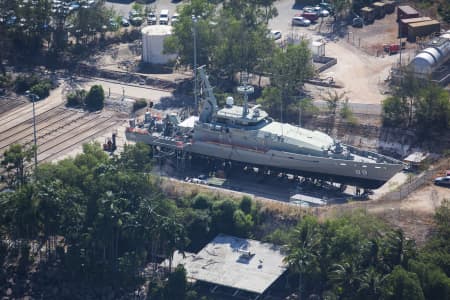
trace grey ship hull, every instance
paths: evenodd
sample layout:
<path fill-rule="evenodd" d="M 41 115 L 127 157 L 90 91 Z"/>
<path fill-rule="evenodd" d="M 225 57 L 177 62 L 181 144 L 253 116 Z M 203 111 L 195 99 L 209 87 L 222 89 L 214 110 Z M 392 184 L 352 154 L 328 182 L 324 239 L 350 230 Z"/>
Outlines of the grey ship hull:
<path fill-rule="evenodd" d="M 378 188 L 404 167 L 402 165 L 394 164 L 382 164 L 362 162 L 357 162 L 348 160 L 318 157 L 274 150 L 260 151 L 228 145 L 209 142 L 195 142 L 186 150 L 193 153 L 242 163 L 251 165 L 283 170 L 289 170 L 296 174 L 321 178 L 338 182 L 356 185 L 367 188 Z"/>
<path fill-rule="evenodd" d="M 139 134 L 127 132 L 127 137 L 138 142 L 143 142 L 155 146 L 162 146 L 167 148 L 182 149 L 187 152 L 198 155 L 228 161 L 236 162 L 257 167 L 267 167 L 268 169 L 277 170 L 290 171 L 294 174 L 313 177 L 348 184 L 355 185 L 365 188 L 378 188 L 404 167 L 400 164 L 396 164 L 361 162 L 350 160 L 320 157 L 313 156 L 281 151 L 272 149 L 266 150 L 251 149 L 246 147 L 238 146 L 211 141 L 192 141 L 188 143 L 167 139 L 161 139 L 157 135 L 145 134 Z"/>

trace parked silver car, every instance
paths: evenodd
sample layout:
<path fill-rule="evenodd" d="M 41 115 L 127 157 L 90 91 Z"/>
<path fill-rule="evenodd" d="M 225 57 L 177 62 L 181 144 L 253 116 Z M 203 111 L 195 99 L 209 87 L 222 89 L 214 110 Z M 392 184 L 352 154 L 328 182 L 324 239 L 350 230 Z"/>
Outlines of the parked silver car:
<path fill-rule="evenodd" d="M 292 19 L 292 25 L 297 26 L 309 26 L 311 23 L 311 21 L 303 17 L 299 16 L 294 16 Z"/>

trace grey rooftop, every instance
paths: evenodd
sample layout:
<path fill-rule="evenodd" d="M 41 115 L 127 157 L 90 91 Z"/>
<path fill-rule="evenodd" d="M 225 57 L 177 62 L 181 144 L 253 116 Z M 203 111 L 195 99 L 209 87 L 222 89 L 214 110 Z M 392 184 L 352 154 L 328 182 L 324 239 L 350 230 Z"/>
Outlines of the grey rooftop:
<path fill-rule="evenodd" d="M 189 280 L 197 280 L 209 283 L 214 285 L 218 285 L 258 294 L 262 294 L 286 271 L 286 266 L 283 261 L 285 257 L 279 246 L 272 244 L 249 239 L 244 239 L 226 235 L 219 234 L 197 254 L 189 253 L 185 253 L 185 257 L 177 251 L 174 255 L 172 264 L 174 267 L 180 264 L 184 265 Z M 163 262 L 164 266 L 168 265 L 167 260 Z"/>

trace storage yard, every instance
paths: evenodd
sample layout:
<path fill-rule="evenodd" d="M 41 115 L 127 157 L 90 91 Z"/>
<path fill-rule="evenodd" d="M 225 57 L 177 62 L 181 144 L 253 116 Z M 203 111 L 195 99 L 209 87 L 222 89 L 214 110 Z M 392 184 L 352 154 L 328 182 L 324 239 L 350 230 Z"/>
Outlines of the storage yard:
<path fill-rule="evenodd" d="M 120 122 L 114 112 L 105 112 L 93 114 L 73 109 L 67 109 L 60 98 L 61 88 L 52 93 L 50 97 L 42 101 L 36 103 L 35 107 L 36 117 L 36 125 L 38 162 L 49 162 L 88 141 L 115 127 Z M 19 143 L 20 144 L 29 146 L 33 145 L 34 138 L 33 133 L 32 103 L 28 103 L 16 107 L 0 114 L 0 155 L 11 145 Z"/>

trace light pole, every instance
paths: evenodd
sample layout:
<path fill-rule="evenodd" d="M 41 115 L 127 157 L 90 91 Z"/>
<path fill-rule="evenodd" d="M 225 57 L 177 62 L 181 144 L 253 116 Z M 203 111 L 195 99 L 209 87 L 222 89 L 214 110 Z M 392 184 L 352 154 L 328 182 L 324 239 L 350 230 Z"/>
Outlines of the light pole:
<path fill-rule="evenodd" d="M 193 68 L 194 76 L 194 114 L 198 116 L 198 108 L 197 89 L 197 47 L 196 43 L 197 36 L 196 38 L 197 32 L 197 24 L 198 18 L 194 15 L 192 15 L 193 27 L 193 32 L 194 52 L 194 64 Z"/>
<path fill-rule="evenodd" d="M 34 144 L 34 158 L 35 170 L 37 167 L 37 143 L 36 124 L 35 105 L 35 103 L 38 99 L 39 101 L 39 96 L 33 93 L 30 93 L 30 91 L 26 91 L 26 95 L 31 99 L 32 103 L 33 122 L 33 126 Z"/>

